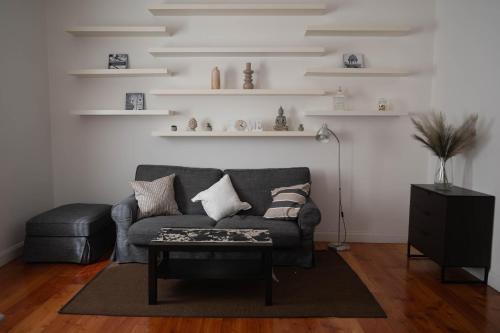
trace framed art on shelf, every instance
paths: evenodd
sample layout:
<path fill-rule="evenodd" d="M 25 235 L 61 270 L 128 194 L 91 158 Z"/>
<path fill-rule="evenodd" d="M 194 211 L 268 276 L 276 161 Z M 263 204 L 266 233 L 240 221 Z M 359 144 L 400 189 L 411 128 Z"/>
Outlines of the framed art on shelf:
<path fill-rule="evenodd" d="M 109 54 L 108 59 L 108 69 L 128 69 L 128 54 Z"/>
<path fill-rule="evenodd" d="M 143 93 L 126 93 L 126 102 L 125 109 L 128 110 L 144 110 L 145 108 L 145 94 Z"/>

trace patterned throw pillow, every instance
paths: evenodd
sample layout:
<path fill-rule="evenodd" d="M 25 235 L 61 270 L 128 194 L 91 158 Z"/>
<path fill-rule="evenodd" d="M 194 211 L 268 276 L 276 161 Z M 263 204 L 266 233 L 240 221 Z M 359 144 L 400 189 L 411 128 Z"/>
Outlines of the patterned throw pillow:
<path fill-rule="evenodd" d="M 296 220 L 300 210 L 305 203 L 310 191 L 310 184 L 308 183 L 273 189 L 271 193 L 273 201 L 270 207 L 263 216 L 267 219 L 290 220 Z"/>
<path fill-rule="evenodd" d="M 174 183 L 175 173 L 166 177 L 157 179 L 151 182 L 145 181 L 132 181 L 130 183 L 135 193 L 135 197 L 138 202 L 138 219 L 154 216 L 169 215 L 181 215 L 175 200 Z"/>

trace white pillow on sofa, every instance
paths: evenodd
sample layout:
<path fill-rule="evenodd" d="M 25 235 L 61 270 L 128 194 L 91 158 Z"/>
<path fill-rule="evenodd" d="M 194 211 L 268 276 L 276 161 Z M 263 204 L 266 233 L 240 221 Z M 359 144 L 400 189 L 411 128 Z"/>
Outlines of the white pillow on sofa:
<path fill-rule="evenodd" d="M 242 210 L 246 210 L 251 209 L 251 205 L 246 202 L 241 202 L 234 188 L 228 175 L 224 175 L 219 181 L 206 190 L 202 191 L 192 198 L 192 202 L 196 202 L 201 201 L 203 207 L 208 216 L 212 219 L 218 221 L 225 217 L 231 216 Z"/>

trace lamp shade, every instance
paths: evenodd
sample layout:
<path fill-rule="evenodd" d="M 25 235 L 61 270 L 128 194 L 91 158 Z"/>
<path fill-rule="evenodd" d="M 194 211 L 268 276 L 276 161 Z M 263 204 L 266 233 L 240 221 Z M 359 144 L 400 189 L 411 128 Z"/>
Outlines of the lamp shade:
<path fill-rule="evenodd" d="M 316 138 L 316 140 L 322 143 L 328 143 L 331 139 L 332 133 L 329 129 L 326 123 L 322 125 L 322 126 L 318 131 L 315 138 Z"/>

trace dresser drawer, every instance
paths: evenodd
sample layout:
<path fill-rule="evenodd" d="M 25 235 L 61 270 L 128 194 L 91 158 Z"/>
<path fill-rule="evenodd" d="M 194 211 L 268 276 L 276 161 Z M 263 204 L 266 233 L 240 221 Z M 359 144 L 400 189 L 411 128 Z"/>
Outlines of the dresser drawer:
<path fill-rule="evenodd" d="M 431 216 L 444 219 L 446 214 L 447 199 L 443 196 L 424 189 L 413 186 L 411 192 L 411 207 L 414 207 L 420 210 L 424 215 Z"/>
<path fill-rule="evenodd" d="M 443 237 L 438 236 L 430 232 L 424 230 L 416 227 L 410 229 L 409 234 L 409 243 L 421 252 L 438 263 L 439 264 L 443 264 L 444 260 L 444 241 Z"/>
<path fill-rule="evenodd" d="M 444 237 L 446 221 L 444 216 L 442 214 L 438 214 L 425 210 L 420 207 L 416 206 L 412 206 L 410 209 L 410 228 L 417 228 L 427 233 L 431 234 L 435 237 Z"/>

